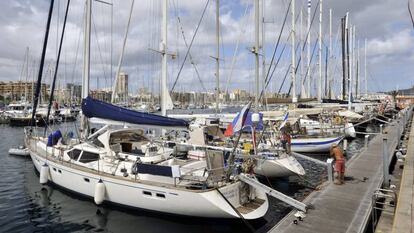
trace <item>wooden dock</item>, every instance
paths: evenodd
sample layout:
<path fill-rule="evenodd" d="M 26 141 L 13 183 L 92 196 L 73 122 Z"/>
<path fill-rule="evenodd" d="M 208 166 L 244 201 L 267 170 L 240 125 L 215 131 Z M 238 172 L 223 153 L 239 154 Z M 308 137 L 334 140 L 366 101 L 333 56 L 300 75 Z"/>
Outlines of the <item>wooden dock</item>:
<path fill-rule="evenodd" d="M 376 189 L 380 188 L 383 183 L 383 137 L 387 138 L 388 149 L 389 153 L 388 165 L 390 163 L 393 153 L 398 145 L 403 126 L 404 120 L 400 119 L 389 124 L 384 130 L 385 134 L 381 134 L 377 135 L 372 139 L 367 148 L 365 148 L 357 155 L 348 161 L 346 165 L 346 177 L 350 177 L 353 179 L 346 181 L 344 185 L 336 185 L 326 182 L 321 190 L 315 191 L 308 196 L 304 201 L 306 204 L 310 204 L 314 207 L 307 211 L 306 217 L 302 221 L 298 221 L 298 224 L 294 224 L 296 210 L 290 213 L 268 232 L 308 233 L 321 232 L 364 232 L 371 215 L 372 205 L 372 197 L 373 193 Z M 411 179 L 411 193 L 413 192 L 412 181 Z M 412 149 L 414 154 L 414 147 Z"/>

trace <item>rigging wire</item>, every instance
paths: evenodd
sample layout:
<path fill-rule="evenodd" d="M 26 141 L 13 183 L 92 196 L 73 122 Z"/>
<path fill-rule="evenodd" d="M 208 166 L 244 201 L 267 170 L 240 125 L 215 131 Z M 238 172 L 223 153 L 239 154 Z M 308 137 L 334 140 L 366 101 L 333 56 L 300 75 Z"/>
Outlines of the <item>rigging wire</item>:
<path fill-rule="evenodd" d="M 285 15 L 281 29 L 279 33 L 277 41 L 275 45 L 275 46 L 269 66 L 266 76 L 265 81 L 265 83 L 269 83 L 266 81 L 268 80 L 270 71 L 273 65 L 276 55 L 277 50 L 279 46 L 280 41 L 282 33 L 283 33 L 284 28 L 286 24 L 287 18 L 289 14 L 289 10 L 291 6 L 292 0 L 290 0 Z M 263 88 L 260 94 L 259 99 L 259 103 L 264 93 L 264 89 L 266 88 Z"/>
<path fill-rule="evenodd" d="M 192 38 L 189 46 L 186 53 L 183 61 L 176 78 L 170 92 L 174 92 L 173 91 L 176 85 L 181 73 L 185 63 L 189 54 L 195 38 L 196 36 L 202 21 L 204 17 L 206 11 L 209 5 L 210 0 L 207 0 L 206 4 L 204 8 L 201 16 L 195 31 Z"/>
<path fill-rule="evenodd" d="M 191 53 L 189 53 L 189 56 L 190 62 L 193 66 L 196 73 L 196 75 L 198 79 L 199 80 L 203 90 L 206 92 L 207 92 L 207 89 L 206 89 L 204 84 L 201 78 L 196 64 L 192 57 Z M 189 48 L 185 35 L 181 22 L 181 20 L 179 16 L 177 16 L 177 18 L 184 43 L 187 49 Z"/>
<path fill-rule="evenodd" d="M 269 79 L 268 75 L 265 80 L 265 84 L 266 83 L 265 89 L 263 89 L 260 98 L 261 98 L 264 91 L 268 86 L 270 82 L 273 77 L 273 71 L 272 74 Z M 312 26 L 316 15 L 317 9 L 320 3 L 320 1 L 318 1 L 318 4 L 316 5 L 312 18 L 310 27 L 311 26 Z M 307 32 L 306 36 L 304 41 L 306 41 L 310 33 L 310 28 Z M 305 72 L 305 77 L 303 78 L 303 82 L 307 81 L 306 80 L 306 78 L 309 72 Z M 304 42 L 302 49 L 303 52 L 305 48 L 305 44 Z M 295 54 L 297 50 L 298 49 L 300 45 L 299 43 L 296 49 L 295 50 Z M 295 73 L 297 73 L 297 69 L 298 71 L 299 63 L 298 65 L 296 68 Z M 285 76 L 283 81 L 282 84 L 284 83 L 287 76 Z M 283 86 L 281 86 L 278 92 L 279 95 L 282 87 Z M 282 52 L 279 56 L 279 59 L 283 54 L 283 50 Z M 287 14 L 289 11 L 290 5 L 289 3 L 289 7 L 287 10 Z M 299 58 L 299 62 L 300 64 L 301 59 L 301 55 Z M 271 65 L 269 66 L 269 70 L 270 72 Z M 290 34 L 287 40 L 290 38 L 291 34 Z M 311 63 L 312 61 L 312 57 L 310 62 Z M 306 69 L 309 70 L 309 67 Z M 296 21 L 298 18 L 297 16 Z M 277 50 L 277 48 L 274 49 Z M 276 68 L 276 67 L 274 68 L 275 70 Z M 290 70 L 290 65 L 289 68 Z M 290 89 L 291 89 L 291 87 L 289 88 Z M 277 66 L 277 64 L 275 65 Z M 292 84 L 290 85 L 292 86 Z M 290 92 L 290 90 L 288 91 Z M 314 48 L 315 50 L 315 47 Z"/>
<path fill-rule="evenodd" d="M 67 18 L 69 10 L 70 2 L 70 0 L 67 0 L 67 5 L 66 7 L 63 25 L 61 36 L 59 44 L 59 48 L 57 54 L 56 62 L 53 79 L 51 89 L 49 100 L 48 109 L 45 124 L 48 125 L 49 121 L 50 113 L 52 104 L 54 97 L 55 87 L 58 71 L 61 53 L 64 36 L 65 31 L 66 27 Z M 46 128 L 45 126 L 44 133 L 44 137 L 46 134 L 47 126 Z"/>
<path fill-rule="evenodd" d="M 105 82 L 107 82 L 107 75 L 105 70 L 106 70 L 103 59 L 102 54 L 102 53 L 99 42 L 98 37 L 98 35 L 95 22 L 93 12 L 91 15 L 92 19 L 93 27 L 95 35 L 95 38 L 98 49 L 99 55 L 101 62 L 103 74 Z"/>
<path fill-rule="evenodd" d="M 233 75 L 234 68 L 235 62 L 236 64 L 236 59 L 238 54 L 240 41 L 242 36 L 245 32 L 246 31 L 246 27 L 241 27 L 243 28 L 240 32 L 233 55 L 233 56 L 230 68 L 230 72 L 229 76 L 227 80 L 225 91 L 225 93 L 228 93 L 228 90 L 231 79 Z M 249 7 L 249 6 L 247 3 L 243 17 L 244 18 L 247 14 Z"/>
<path fill-rule="evenodd" d="M 46 29 L 44 37 L 42 52 L 39 68 L 38 77 L 36 85 L 36 92 L 34 95 L 31 122 L 32 126 L 34 122 L 35 124 L 34 118 L 36 113 L 37 105 L 39 101 L 39 96 L 41 89 L 41 88 L 43 69 L 47 47 L 49 35 L 50 26 L 53 10 L 54 0 L 51 0 L 50 5 L 47 22 L 46 25 Z"/>
<path fill-rule="evenodd" d="M 413 25 L 413 29 L 414 27 L 414 21 L 413 16 L 411 10 L 410 4 L 410 0 L 408 0 L 408 9 L 410 16 L 411 21 Z"/>

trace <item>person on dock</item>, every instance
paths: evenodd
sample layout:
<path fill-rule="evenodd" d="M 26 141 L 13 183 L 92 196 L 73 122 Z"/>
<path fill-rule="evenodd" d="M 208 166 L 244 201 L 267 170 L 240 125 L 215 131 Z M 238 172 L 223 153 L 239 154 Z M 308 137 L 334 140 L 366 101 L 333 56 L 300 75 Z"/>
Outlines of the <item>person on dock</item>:
<path fill-rule="evenodd" d="M 345 158 L 344 154 L 342 150 L 338 145 L 335 144 L 331 146 L 330 152 L 330 156 L 334 158 L 335 160 L 335 168 L 337 175 L 336 179 L 334 183 L 338 185 L 344 184 L 345 164 Z"/>

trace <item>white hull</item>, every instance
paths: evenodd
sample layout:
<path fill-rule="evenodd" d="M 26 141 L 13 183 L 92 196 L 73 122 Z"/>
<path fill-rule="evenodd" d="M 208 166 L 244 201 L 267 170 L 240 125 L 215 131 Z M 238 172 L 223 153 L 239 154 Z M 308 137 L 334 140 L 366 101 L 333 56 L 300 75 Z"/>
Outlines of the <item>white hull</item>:
<path fill-rule="evenodd" d="M 257 165 L 254 169 L 255 174 L 263 176 L 276 178 L 277 177 L 286 177 L 294 175 L 305 175 L 305 171 L 301 165 L 294 157 L 290 156 L 286 156 L 285 158 L 280 158 L 273 160 L 270 159 L 266 160 L 262 159 L 257 161 Z"/>
<path fill-rule="evenodd" d="M 324 137 L 322 138 L 300 138 L 292 139 L 291 142 L 291 150 L 295 152 L 310 153 L 325 152 L 329 152 L 332 145 L 337 144 L 344 138 L 342 137 Z"/>
<path fill-rule="evenodd" d="M 38 172 L 40 172 L 42 165 L 47 164 L 49 168 L 48 181 L 64 188 L 83 195 L 93 198 L 96 185 L 101 178 L 105 186 L 105 202 L 109 202 L 133 208 L 137 208 L 172 214 L 200 217 L 215 218 L 240 218 L 237 214 L 220 194 L 215 189 L 199 190 L 190 190 L 171 187 L 161 184 L 157 185 L 153 182 L 143 181 L 134 181 L 133 179 L 114 176 L 106 174 L 99 174 L 86 168 L 73 164 L 56 160 L 47 160 L 40 154 L 46 152 L 37 146 L 36 150 L 30 149 L 30 156 Z M 239 186 L 243 184 L 239 181 L 219 189 L 236 208 L 240 207 L 239 200 Z M 256 219 L 262 217 L 267 212 L 268 206 L 268 202 L 265 192 L 255 191 L 257 197 L 264 201 L 257 209 L 242 215 L 246 219 Z M 48 154 L 52 152 L 52 148 L 48 148 Z"/>

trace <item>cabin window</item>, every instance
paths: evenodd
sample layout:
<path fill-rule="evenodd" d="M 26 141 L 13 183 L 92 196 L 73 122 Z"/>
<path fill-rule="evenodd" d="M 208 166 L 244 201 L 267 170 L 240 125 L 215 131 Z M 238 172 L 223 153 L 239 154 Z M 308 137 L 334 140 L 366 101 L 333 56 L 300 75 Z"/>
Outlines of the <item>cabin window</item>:
<path fill-rule="evenodd" d="M 156 197 L 161 198 L 165 198 L 165 194 L 157 193 L 156 192 Z"/>
<path fill-rule="evenodd" d="M 79 160 L 79 162 L 83 163 L 87 163 L 91 162 L 96 161 L 99 159 L 99 154 L 89 152 L 85 151 L 82 154 L 82 155 Z"/>
<path fill-rule="evenodd" d="M 148 191 L 143 191 L 144 196 L 145 195 L 152 196 L 152 193 Z"/>
<path fill-rule="evenodd" d="M 75 149 L 70 151 L 69 150 L 68 155 L 69 157 L 74 160 L 78 160 L 79 157 L 82 151 L 77 149 Z"/>

